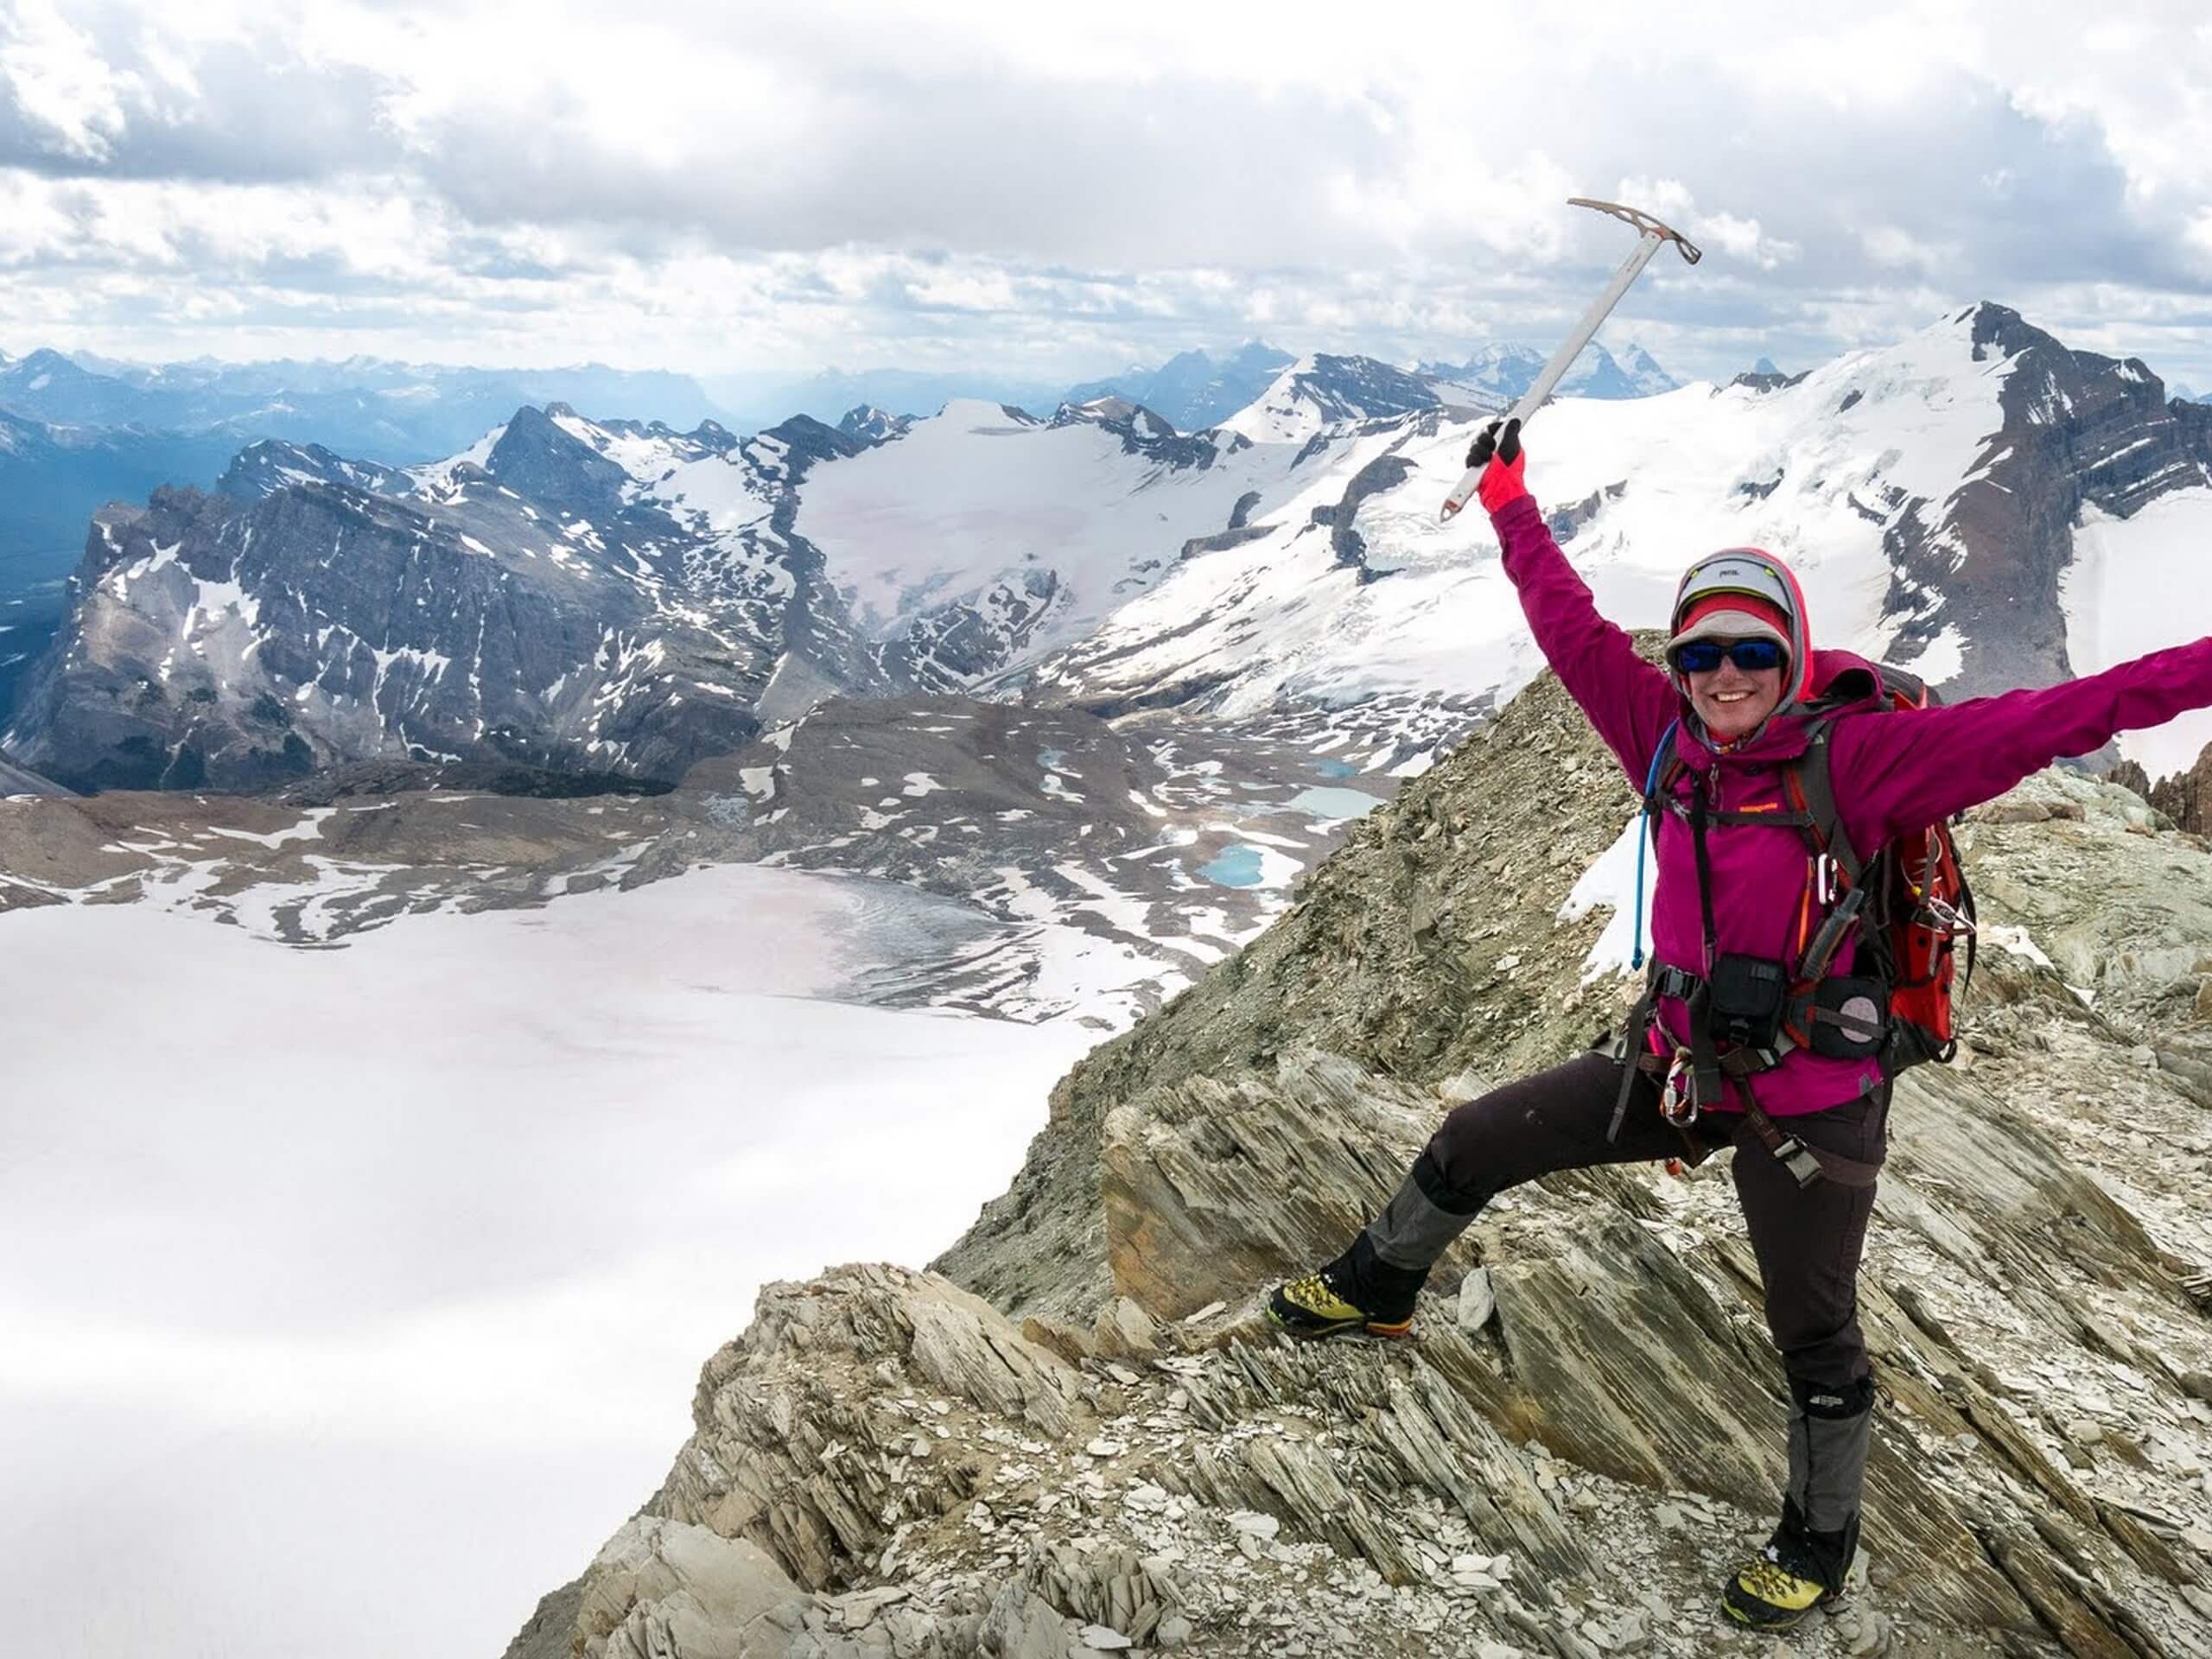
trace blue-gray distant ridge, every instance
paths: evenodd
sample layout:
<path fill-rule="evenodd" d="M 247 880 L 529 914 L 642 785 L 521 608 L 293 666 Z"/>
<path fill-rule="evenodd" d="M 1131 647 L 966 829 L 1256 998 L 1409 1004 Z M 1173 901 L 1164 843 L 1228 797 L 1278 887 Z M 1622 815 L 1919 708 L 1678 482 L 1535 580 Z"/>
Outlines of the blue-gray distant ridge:
<path fill-rule="evenodd" d="M 1078 406 L 1115 396 L 1151 410 L 1182 432 L 1196 432 L 1217 426 L 1255 401 L 1296 358 L 1256 340 L 1218 362 L 1202 349 L 1183 352 L 1154 371 L 1135 365 L 1110 378 L 1080 384 L 1065 393 L 1064 403 Z"/>

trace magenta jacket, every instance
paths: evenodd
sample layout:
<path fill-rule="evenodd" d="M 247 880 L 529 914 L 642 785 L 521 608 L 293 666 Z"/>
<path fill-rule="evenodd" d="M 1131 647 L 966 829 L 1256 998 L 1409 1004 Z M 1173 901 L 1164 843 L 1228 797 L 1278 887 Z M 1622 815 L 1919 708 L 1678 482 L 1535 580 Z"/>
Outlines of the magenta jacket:
<path fill-rule="evenodd" d="M 2190 709 L 2212 705 L 2212 637 L 2061 684 L 1922 709 L 1879 713 L 1875 671 L 1860 658 L 1816 650 L 1809 694 L 1847 694 L 1864 687 L 1866 710 L 1837 715 L 1831 741 L 1831 771 L 1840 815 L 1853 845 L 1863 850 L 1999 795 L 2058 758 L 2092 753 L 2119 732 L 2158 725 Z M 1589 590 L 1558 547 L 1533 499 L 1522 496 L 1492 515 L 1511 578 L 1541 652 L 1640 792 L 1665 729 L 1680 718 L 1676 751 L 1688 767 L 1709 777 L 1720 809 L 1786 810 L 1781 765 L 1807 747 L 1808 715 L 1779 712 L 1749 744 L 1724 754 L 1713 752 L 1669 674 L 1638 656 L 1627 633 L 1599 615 Z M 1719 950 L 1796 962 L 1822 912 L 1810 902 L 1809 861 L 1800 832 L 1786 826 L 1717 825 L 1708 832 Z M 1656 959 L 1696 974 L 1706 970 L 1691 833 L 1675 813 L 1661 817 L 1650 925 Z M 1832 1058 L 1793 1048 L 1777 1069 L 1752 1078 L 1754 1097 L 1774 1116 L 1818 1111 L 1853 1099 L 1882 1081 L 1876 1061 Z M 1669 999 L 1659 1005 L 1662 1029 L 1678 1043 L 1688 1037 L 1683 1005 Z M 1849 972 L 1848 945 L 1833 971 Z"/>

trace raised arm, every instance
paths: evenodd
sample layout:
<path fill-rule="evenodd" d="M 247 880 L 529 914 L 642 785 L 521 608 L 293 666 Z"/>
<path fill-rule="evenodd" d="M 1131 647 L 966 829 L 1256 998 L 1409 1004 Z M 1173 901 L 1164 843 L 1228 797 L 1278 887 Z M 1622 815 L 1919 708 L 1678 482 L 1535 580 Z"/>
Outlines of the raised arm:
<path fill-rule="evenodd" d="M 1535 640 L 1547 660 L 1639 791 L 1643 786 L 1659 738 L 1678 713 L 1677 692 L 1665 672 L 1640 656 L 1628 633 L 1600 615 L 1590 590 L 1560 550 L 1534 499 L 1523 492 L 1493 510 L 1491 517 L 1503 550 L 1503 569 L 1515 585 Z"/>
<path fill-rule="evenodd" d="M 2142 657 L 2096 675 L 2042 689 L 2026 690 L 1923 709 L 1847 717 L 1837 723 L 1832 741 L 1832 766 L 1840 807 L 1858 846 L 1866 847 L 1993 798 L 2056 760 L 2092 753 L 2119 733 L 2158 726 L 2192 709 L 2212 706 L 2212 637 Z"/>

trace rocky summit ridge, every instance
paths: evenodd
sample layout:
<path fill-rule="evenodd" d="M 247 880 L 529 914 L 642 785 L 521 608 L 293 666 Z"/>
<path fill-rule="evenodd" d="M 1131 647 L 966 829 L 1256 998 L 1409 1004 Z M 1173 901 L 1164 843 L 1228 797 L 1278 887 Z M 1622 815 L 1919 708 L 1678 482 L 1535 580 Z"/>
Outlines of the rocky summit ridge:
<path fill-rule="evenodd" d="M 1294 1346 L 1264 1324 L 1258 1294 L 1331 1251 L 1386 1194 L 1449 1102 L 1585 1046 L 1618 1016 L 1626 982 L 1594 950 L 1611 918 L 1586 874 L 1624 834 L 1633 795 L 1548 676 L 1348 836 L 1270 930 L 1068 1075 L 1014 1184 L 930 1270 L 855 1265 L 763 1291 L 751 1326 L 706 1363 L 691 1433 L 659 1491 L 516 1637 L 510 1658 L 1057 1658 L 1095 1653 L 1515 1655 L 2193 1655 L 2212 1650 L 2212 1337 L 2203 1307 L 2212 1227 L 2200 1205 L 2212 1149 L 2212 860 L 2206 842 L 2119 785 L 2053 771 L 1973 814 L 1961 831 L 1985 920 L 1961 1060 L 1901 1084 L 1860 1308 L 1880 1385 L 1866 1540 L 1849 1601 L 1779 1643 L 1730 1628 L 1711 1609 L 1713 1584 L 1770 1526 L 1781 1472 L 1782 1377 L 1758 1314 L 1757 1277 L 1721 1160 L 1681 1176 L 1643 1166 L 1558 1176 L 1497 1199 L 1433 1277 L 1413 1342 Z"/>

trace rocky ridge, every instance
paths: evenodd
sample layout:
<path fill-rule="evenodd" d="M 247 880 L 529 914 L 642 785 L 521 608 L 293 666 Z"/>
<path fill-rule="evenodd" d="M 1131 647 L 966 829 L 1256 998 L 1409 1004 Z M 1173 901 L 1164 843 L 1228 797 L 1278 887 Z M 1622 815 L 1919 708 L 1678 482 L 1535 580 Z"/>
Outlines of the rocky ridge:
<path fill-rule="evenodd" d="M 50 780 L 16 766 L 0 757 L 0 795 L 50 795 L 68 793 Z"/>
<path fill-rule="evenodd" d="M 931 1273 L 860 1266 L 764 1291 L 753 1327 L 707 1364 L 692 1435 L 660 1491 L 517 1641 L 514 1655 L 1074 1655 L 1102 1651 L 1532 1655 L 1779 1653 L 1709 1611 L 1710 1586 L 1771 1524 L 1783 1402 L 1724 1167 L 1589 1171 L 1512 1192 L 1492 1205 L 1433 1278 L 1414 1343 L 1292 1347 L 1262 1323 L 1256 1293 L 1330 1252 L 1388 1191 L 1444 1107 L 1497 1077 L 1562 1058 L 1618 1015 L 1621 981 L 1585 966 L 1606 915 L 1572 900 L 1584 871 L 1621 835 L 1633 798 L 1548 678 L 1349 836 L 1276 926 L 1064 1079 L 1022 1174 Z M 2212 1155 L 2212 1096 L 2191 1080 L 2212 930 L 2207 846 L 2120 788 L 2055 772 L 1976 814 L 1965 830 L 1986 923 L 1962 1063 L 1904 1081 L 1861 1297 L 1881 1389 L 1860 1593 L 1785 1644 L 1795 1655 L 2189 1655 L 2212 1641 L 2212 1334 L 2202 1309 L 2212 1232 L 2197 1201 Z"/>
<path fill-rule="evenodd" d="M 2152 781 L 2139 763 L 2125 760 L 2108 774 L 2112 780 L 2131 789 L 2184 830 L 2197 834 L 2212 834 L 2212 747 L 2209 745 L 2189 771 Z"/>

